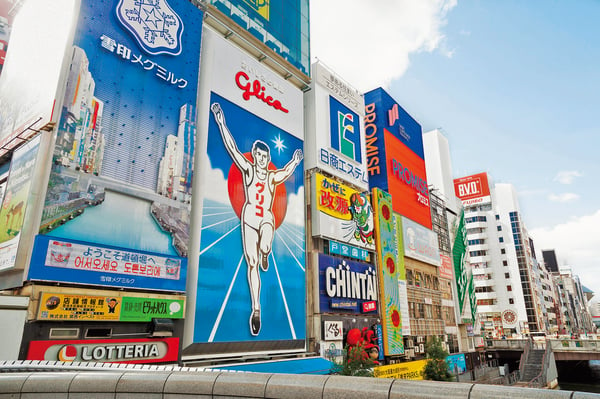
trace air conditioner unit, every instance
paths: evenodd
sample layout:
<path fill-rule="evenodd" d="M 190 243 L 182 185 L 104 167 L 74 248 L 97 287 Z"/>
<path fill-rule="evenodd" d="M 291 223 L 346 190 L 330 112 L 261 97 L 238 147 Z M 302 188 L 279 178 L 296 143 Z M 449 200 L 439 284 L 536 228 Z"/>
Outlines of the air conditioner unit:
<path fill-rule="evenodd" d="M 414 346 L 414 341 L 411 339 L 407 339 L 407 348 L 413 348 Z"/>
<path fill-rule="evenodd" d="M 418 336 L 417 339 L 417 343 L 423 343 L 424 341 L 424 340 L 422 336 Z"/>

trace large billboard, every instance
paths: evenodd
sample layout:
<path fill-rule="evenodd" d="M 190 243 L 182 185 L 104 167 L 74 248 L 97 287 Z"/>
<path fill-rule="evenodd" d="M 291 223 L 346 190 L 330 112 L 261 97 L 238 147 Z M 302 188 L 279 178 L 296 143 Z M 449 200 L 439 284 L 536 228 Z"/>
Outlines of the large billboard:
<path fill-rule="evenodd" d="M 319 173 L 315 173 L 312 180 L 313 190 L 315 197 L 312 201 L 313 206 L 312 213 L 312 236 L 319 236 L 336 240 L 355 246 L 371 250 L 375 250 L 375 242 L 373 232 L 373 211 L 368 193 L 360 192 L 331 178 L 325 176 Z"/>
<path fill-rule="evenodd" d="M 436 233 L 429 229 L 427 229 L 420 225 L 405 217 L 402 217 L 402 229 L 404 241 L 404 255 L 411 258 L 436 266 L 440 266 L 441 262 L 440 255 L 438 237 Z"/>
<path fill-rule="evenodd" d="M 379 189 L 375 188 L 372 193 L 375 218 L 375 228 L 377 239 L 378 270 L 381 289 L 382 322 L 383 330 L 384 353 L 386 356 L 404 354 L 400 295 L 399 288 L 400 273 L 404 268 L 402 256 L 402 265 L 399 265 L 399 248 L 397 240 L 398 234 L 396 229 L 397 225 L 392 209 L 392 197 L 387 193 Z"/>
<path fill-rule="evenodd" d="M 487 173 L 481 173 L 460 178 L 454 180 L 455 195 L 461 200 L 464 206 L 474 205 L 480 203 L 487 203 L 491 202 L 491 198 Z"/>
<path fill-rule="evenodd" d="M 87 0 L 82 2 L 73 44 L 70 49 L 70 67 L 66 79 L 64 100 L 57 129 L 52 165 L 39 233 L 76 247 L 89 245 L 97 250 L 121 251 L 131 257 L 149 256 L 167 263 L 184 265 L 188 253 L 190 209 L 196 141 L 195 113 L 198 81 L 202 12 L 186 0 L 160 0 L 144 3 L 127 0 Z M 52 266 L 44 261 L 49 250 L 40 249 L 33 261 L 30 278 L 42 279 L 36 268 Z M 130 288 L 161 288 L 154 285 L 136 285 Z M 100 284 L 122 286 L 105 280 Z"/>
<path fill-rule="evenodd" d="M 359 314 L 366 313 L 377 314 L 378 308 L 377 272 L 371 264 L 347 260 L 318 253 L 320 312 L 325 313 L 350 313 Z"/>
<path fill-rule="evenodd" d="M 371 188 L 376 187 L 388 192 L 392 195 L 394 211 L 430 229 L 432 225 L 428 186 L 423 151 L 421 126 L 409 115 L 382 89 L 377 89 L 365 94 L 365 131 L 368 175 Z"/>
<path fill-rule="evenodd" d="M 72 30 L 78 2 L 74 0 L 58 0 L 54 1 L 38 0 L 11 1 L 0 0 L 0 59 L 2 70 L 0 81 L 0 156 L 13 149 L 29 138 L 51 121 L 56 121 L 55 102 L 68 43 Z M 6 51 L 8 47 L 7 32 L 10 28 L 10 51 Z M 49 30 L 49 20 L 52 26 Z"/>
<path fill-rule="evenodd" d="M 368 190 L 367 158 L 365 150 L 364 121 L 364 103 L 362 95 L 335 74 L 319 63 L 314 63 L 313 68 L 313 74 L 314 78 L 310 90 L 305 93 L 306 108 L 306 126 L 307 136 L 305 145 L 306 153 L 306 168 L 311 169 L 316 167 L 332 175 L 340 178 L 363 190 Z"/>
<path fill-rule="evenodd" d="M 271 49 L 280 55 L 305 74 L 309 74 L 310 51 L 309 44 L 309 0 L 284 0 L 280 1 L 260 0 L 207 0 L 241 27 L 245 29 Z"/>
<path fill-rule="evenodd" d="M 303 142 L 303 107 L 302 92 L 208 28 L 204 29 L 203 54 L 212 54 L 204 59 L 202 67 L 203 101 L 200 120 L 206 120 L 206 152 L 202 161 L 203 168 L 201 180 L 203 197 L 202 220 L 198 276 L 195 292 L 187 292 L 195 297 L 195 308 L 186 320 L 194 324 L 193 343 L 243 342 L 289 340 L 304 342 L 306 326 L 305 293 L 305 236 Z"/>
<path fill-rule="evenodd" d="M 5 190 L 5 194 L 2 198 L 0 210 L 0 260 L 0 271 L 15 267 L 16 256 L 21 235 L 25 220 L 26 212 L 33 198 L 31 195 L 32 181 L 37 161 L 40 144 L 40 136 L 38 136 L 15 151 L 11 160 L 9 176 Z"/>

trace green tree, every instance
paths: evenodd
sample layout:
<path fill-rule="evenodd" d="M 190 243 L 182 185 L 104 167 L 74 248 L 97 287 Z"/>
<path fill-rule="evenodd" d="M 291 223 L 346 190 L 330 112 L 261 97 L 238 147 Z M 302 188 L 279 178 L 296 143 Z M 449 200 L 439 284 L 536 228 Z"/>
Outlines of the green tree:
<path fill-rule="evenodd" d="M 355 346 L 350 346 L 346 345 L 342 362 L 336 362 L 332 370 L 332 374 L 352 376 L 358 376 L 373 377 L 373 367 L 375 366 L 375 362 L 371 359 L 365 351 L 363 343 L 360 343 Z"/>
<path fill-rule="evenodd" d="M 446 357 L 448 356 L 448 352 L 442 347 L 442 340 L 438 337 L 434 336 L 427 344 L 426 353 L 428 361 L 424 369 L 424 374 L 423 372 L 424 379 L 439 381 L 450 381 L 453 379 L 446 361 Z"/>

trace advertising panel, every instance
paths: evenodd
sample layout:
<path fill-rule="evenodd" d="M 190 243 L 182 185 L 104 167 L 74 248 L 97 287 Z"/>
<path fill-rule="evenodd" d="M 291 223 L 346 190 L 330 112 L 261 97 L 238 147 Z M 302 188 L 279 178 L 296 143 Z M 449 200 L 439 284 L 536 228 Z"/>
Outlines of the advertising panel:
<path fill-rule="evenodd" d="M 43 292 L 40 296 L 40 303 L 37 315 L 37 320 L 70 321 L 90 320 L 95 321 L 115 321 L 148 322 L 155 318 L 183 319 L 184 313 L 184 298 L 150 298 L 114 295 L 108 296 L 86 295 L 75 295 Z"/>
<path fill-rule="evenodd" d="M 64 101 L 58 125 L 51 172 L 39 232 L 68 243 L 122 249 L 133 255 L 151 255 L 155 258 L 174 259 L 183 264 L 188 251 L 190 208 L 196 135 L 195 119 L 202 17 L 202 12 L 186 0 L 158 0 L 147 4 L 129 0 L 87 0 L 82 2 L 73 44 L 70 49 L 70 66 L 67 78 Z M 41 251 L 31 264 L 44 263 L 45 251 Z M 147 280 L 136 280 L 134 288 L 158 288 L 136 284 Z"/>
<path fill-rule="evenodd" d="M 399 247 L 397 241 L 397 225 L 392 210 L 392 198 L 390 194 L 376 188 L 372 194 L 375 217 L 375 228 L 377 240 L 377 246 L 379 277 L 381 288 L 382 323 L 383 329 L 384 355 L 396 355 L 404 353 L 400 297 L 398 282 L 400 278 L 400 268 L 404 269 L 404 261 L 400 267 L 398 263 Z"/>
<path fill-rule="evenodd" d="M 324 333 L 324 341 L 339 341 L 343 340 L 344 335 L 343 326 L 343 321 L 324 321 L 323 329 Z"/>
<path fill-rule="evenodd" d="M 319 268 L 319 283 L 320 311 L 324 313 L 373 313 L 377 311 L 377 278 L 375 269 L 371 264 L 356 262 L 335 257 L 319 254 L 318 258 Z"/>
<path fill-rule="evenodd" d="M 37 260 L 30 265 L 28 280 L 35 280 L 61 282 L 76 282 L 84 284 L 130 288 L 144 288 L 169 291 L 184 292 L 186 287 L 187 259 L 174 256 L 162 256 L 152 253 L 138 251 L 132 252 L 119 247 L 97 246 L 71 240 L 61 240 L 39 234 L 35 240 L 32 258 Z"/>
<path fill-rule="evenodd" d="M 408 297 L 408 293 L 406 280 L 405 261 L 403 251 L 398 250 L 397 252 L 398 286 L 398 290 L 400 307 L 400 311 L 402 323 L 402 332 L 403 336 L 411 336 L 411 328 L 409 312 Z M 394 212 L 394 217 L 396 236 L 396 244 L 397 248 L 404 248 L 403 231 L 403 223 L 402 216 Z"/>
<path fill-rule="evenodd" d="M 0 220 L 2 223 L 0 226 L 0 270 L 6 270 L 14 267 L 19 243 L 28 205 L 32 200 L 30 195 L 32 179 L 36 163 L 40 142 L 40 135 L 14 152 L 11 162 L 10 169 L 4 196 L 3 195 L 0 211 Z"/>
<path fill-rule="evenodd" d="M 206 152 L 202 177 L 203 193 L 202 226 L 194 319 L 193 343 L 293 340 L 304 341 L 306 326 L 305 291 L 305 239 L 303 145 L 303 111 L 302 92 L 210 30 L 204 29 L 203 52 L 212 55 L 202 63 L 206 106 L 203 112 L 207 121 Z"/>
<path fill-rule="evenodd" d="M 514 328 L 517 326 L 518 322 L 518 317 L 516 311 L 513 309 L 505 309 L 502 313 L 501 317 L 503 328 Z"/>
<path fill-rule="evenodd" d="M 329 243 L 329 254 L 334 255 L 340 255 L 350 257 L 361 261 L 370 262 L 370 255 L 367 250 L 330 240 Z"/>
<path fill-rule="evenodd" d="M 405 217 L 402 217 L 403 234 L 404 242 L 404 252 L 405 256 L 436 266 L 440 266 L 441 262 L 440 258 L 439 245 L 437 234 L 431 230 L 427 229 Z"/>
<path fill-rule="evenodd" d="M 301 0 L 266 1 L 261 0 L 208 0 L 220 11 L 230 18 L 237 24 L 249 32 L 304 73 L 309 74 L 310 51 L 309 46 L 309 0 Z"/>
<path fill-rule="evenodd" d="M 464 309 L 464 304 L 467 292 L 468 284 L 468 273 L 467 266 L 468 262 L 467 251 L 467 238 L 464 215 L 462 211 L 458 223 L 454 244 L 452 250 L 454 272 L 456 280 L 459 308 L 459 313 L 462 314 Z"/>
<path fill-rule="evenodd" d="M 461 200 L 464 206 L 474 205 L 480 203 L 491 203 L 491 198 L 487 173 L 480 173 L 475 175 L 459 178 L 454 180 L 455 195 Z"/>
<path fill-rule="evenodd" d="M 449 369 L 452 374 L 461 374 L 465 373 L 467 369 L 466 366 L 466 359 L 464 353 L 450 355 L 446 357 L 446 361 Z"/>
<path fill-rule="evenodd" d="M 365 142 L 363 117 L 364 113 L 364 102 L 361 94 L 319 63 L 314 63 L 313 68 L 313 81 L 311 85 L 312 90 L 305 93 L 306 105 L 306 116 L 307 136 L 305 146 L 307 152 L 305 163 L 307 169 L 318 168 L 344 180 L 364 191 L 368 189 L 367 161 L 365 149 Z"/>
<path fill-rule="evenodd" d="M 440 258 L 441 262 L 439 269 L 439 276 L 442 278 L 453 280 L 453 269 L 452 260 L 449 255 L 440 254 Z"/>
<path fill-rule="evenodd" d="M 30 341 L 26 360 L 37 360 L 71 362 L 126 363 L 155 363 L 178 362 L 179 338 L 164 338 L 160 339 L 109 339 Z"/>
<path fill-rule="evenodd" d="M 393 198 L 395 211 L 430 229 L 432 225 L 429 201 L 429 194 L 424 159 L 421 126 L 411 117 L 382 89 L 377 89 L 365 94 L 365 128 L 367 163 L 370 186 L 379 188 L 390 193 Z"/>
<path fill-rule="evenodd" d="M 333 239 L 370 250 L 375 250 L 375 244 L 373 234 L 373 213 L 369 195 L 355 190 L 350 187 L 316 172 L 313 176 L 313 190 L 315 197 L 313 201 L 312 220 L 312 235 Z"/>
<path fill-rule="evenodd" d="M 374 377 L 381 378 L 390 378 L 410 380 L 423 380 L 423 372 L 428 360 L 416 360 L 418 361 L 405 362 L 383 366 L 374 367 Z"/>
<path fill-rule="evenodd" d="M 388 132 L 399 140 L 421 159 L 424 160 L 424 154 L 421 125 L 415 120 L 382 88 L 378 88 L 364 94 L 365 109 L 365 133 L 367 144 L 367 152 L 370 178 L 380 174 L 382 178 L 386 176 L 385 153 L 385 149 L 382 142 L 384 132 Z"/>
<path fill-rule="evenodd" d="M 56 95 L 64 59 L 76 12 L 77 0 L 58 0 L 50 2 L 43 0 L 12 1 L 0 0 L 0 59 L 2 70 L 0 81 L 0 157 L 33 135 L 54 118 L 53 113 Z M 7 51 L 7 32 L 10 28 L 10 51 Z M 52 21 L 50 30 L 48 21 Z"/>

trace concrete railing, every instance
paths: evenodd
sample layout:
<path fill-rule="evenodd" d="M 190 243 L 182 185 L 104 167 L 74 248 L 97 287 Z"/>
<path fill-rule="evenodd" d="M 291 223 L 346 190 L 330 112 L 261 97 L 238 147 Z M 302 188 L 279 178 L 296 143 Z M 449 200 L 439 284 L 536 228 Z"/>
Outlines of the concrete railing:
<path fill-rule="evenodd" d="M 526 399 L 593 399 L 599 399 L 600 395 L 588 393 L 465 383 L 402 380 L 337 376 L 216 372 L 54 372 L 0 373 L 0 399 L 10 398 L 33 399 L 41 398 L 66 399 L 158 399 L 226 398 L 316 399 L 410 399 L 414 398 L 475 399 Z"/>
<path fill-rule="evenodd" d="M 552 339 L 547 341 L 554 352 L 566 351 L 579 352 L 600 352 L 600 340 L 589 340 L 583 339 L 579 340 L 569 339 Z"/>

